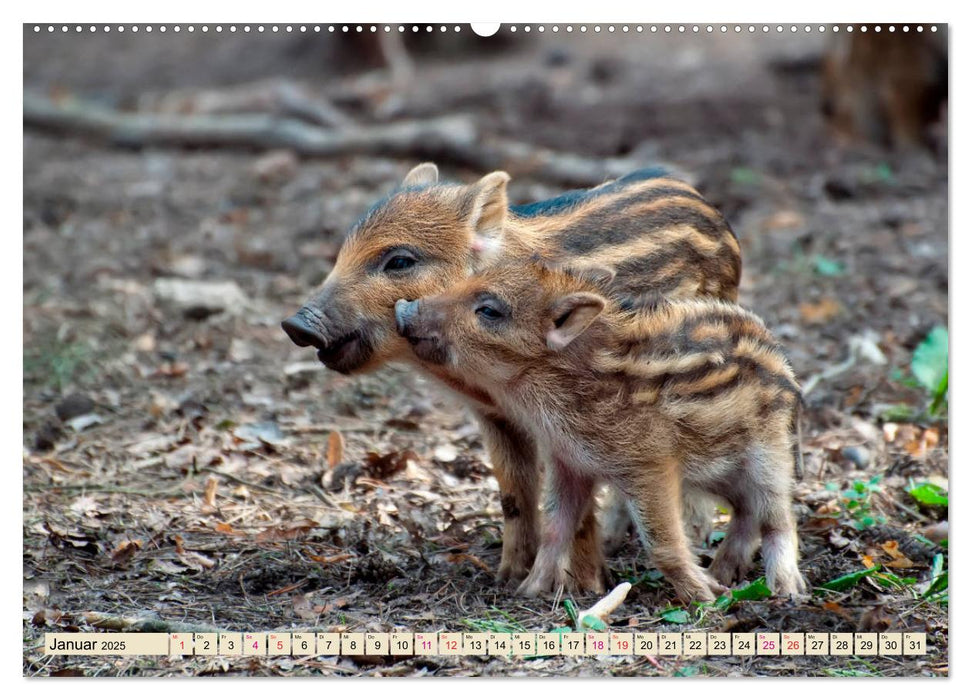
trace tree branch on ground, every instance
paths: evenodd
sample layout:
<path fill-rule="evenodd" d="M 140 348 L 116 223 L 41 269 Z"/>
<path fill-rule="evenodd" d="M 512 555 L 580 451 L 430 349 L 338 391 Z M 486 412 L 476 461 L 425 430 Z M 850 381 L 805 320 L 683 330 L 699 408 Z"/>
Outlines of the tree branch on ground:
<path fill-rule="evenodd" d="M 261 114 L 189 114 L 124 112 L 77 100 L 55 100 L 27 91 L 24 96 L 24 125 L 57 133 L 99 139 L 118 147 L 232 147 L 262 150 L 289 149 L 301 156 L 326 158 L 350 155 L 373 155 L 441 160 L 483 171 L 503 169 L 518 177 L 531 176 L 541 180 L 575 186 L 593 186 L 645 166 L 644 161 L 627 158 L 593 158 L 535 147 L 522 142 L 482 134 L 472 117 L 463 115 L 328 129 L 293 119 Z"/>

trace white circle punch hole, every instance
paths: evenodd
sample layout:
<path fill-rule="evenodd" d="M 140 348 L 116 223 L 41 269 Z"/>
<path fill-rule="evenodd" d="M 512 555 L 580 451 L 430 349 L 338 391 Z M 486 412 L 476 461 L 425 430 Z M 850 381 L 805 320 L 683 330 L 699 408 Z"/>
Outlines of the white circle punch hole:
<path fill-rule="evenodd" d="M 500 29 L 500 23 L 472 23 L 471 26 L 472 31 L 477 35 L 481 37 L 489 37 L 495 35 Z"/>

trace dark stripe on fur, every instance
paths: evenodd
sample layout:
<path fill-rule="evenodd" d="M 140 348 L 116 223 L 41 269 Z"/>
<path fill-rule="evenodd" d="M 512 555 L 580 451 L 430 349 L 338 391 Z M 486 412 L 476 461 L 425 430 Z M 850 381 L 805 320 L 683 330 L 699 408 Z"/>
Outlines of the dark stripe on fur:
<path fill-rule="evenodd" d="M 711 215 L 707 215 L 695 207 L 674 204 L 634 215 L 623 203 L 634 203 L 624 200 L 609 208 L 595 212 L 578 220 L 554 236 L 559 248 L 568 253 L 582 255 L 609 246 L 623 244 L 647 234 L 655 234 L 678 225 L 688 225 L 706 236 L 716 239 L 723 237 L 726 232 L 734 236 L 729 226 L 717 211 L 711 208 Z M 630 199 L 640 201 L 640 195 L 651 193 L 647 190 Z M 698 196 L 691 197 L 700 200 Z"/>

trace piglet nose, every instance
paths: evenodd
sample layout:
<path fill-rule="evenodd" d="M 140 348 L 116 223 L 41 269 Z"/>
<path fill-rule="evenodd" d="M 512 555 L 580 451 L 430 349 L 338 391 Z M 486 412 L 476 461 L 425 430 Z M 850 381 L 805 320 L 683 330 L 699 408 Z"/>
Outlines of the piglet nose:
<path fill-rule="evenodd" d="M 406 335 L 409 323 L 418 309 L 418 300 L 410 301 L 402 299 L 395 302 L 395 319 L 398 332 L 402 335 Z"/>
<path fill-rule="evenodd" d="M 282 328 L 296 345 L 302 347 L 313 346 L 319 349 L 326 347 L 326 342 L 320 333 L 308 320 L 303 309 L 301 311 L 282 322 Z"/>

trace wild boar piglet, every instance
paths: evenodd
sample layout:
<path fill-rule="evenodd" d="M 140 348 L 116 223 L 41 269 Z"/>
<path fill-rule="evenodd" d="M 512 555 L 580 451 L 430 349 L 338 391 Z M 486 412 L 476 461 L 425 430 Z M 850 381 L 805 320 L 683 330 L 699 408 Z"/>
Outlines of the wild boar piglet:
<path fill-rule="evenodd" d="M 638 310 L 625 311 L 599 293 L 587 274 L 552 268 L 535 261 L 525 265 L 494 265 L 442 294 L 396 304 L 397 328 L 421 359 L 486 392 L 529 433 L 550 464 L 542 539 L 536 562 L 519 591 L 533 596 L 571 584 L 570 542 L 591 506 L 594 488 L 604 480 L 624 493 L 641 538 L 681 600 L 710 600 L 747 574 L 760 543 L 768 586 L 777 594 L 803 593 L 806 585 L 798 569 L 797 533 L 791 507 L 791 487 L 798 447 L 796 437 L 800 392 L 789 363 L 760 318 L 730 302 L 700 299 L 664 300 Z M 709 494 L 732 507 L 732 522 L 708 572 L 698 565 L 689 549 L 682 522 L 682 498 L 692 494 Z"/>
<path fill-rule="evenodd" d="M 295 345 L 316 348 L 317 356 L 328 368 L 348 375 L 373 371 L 386 363 L 405 361 L 459 396 L 476 415 L 499 488 L 504 524 L 498 579 L 506 584 L 518 584 L 528 575 L 539 545 L 540 490 L 545 469 L 526 431 L 498 408 L 487 393 L 466 384 L 416 357 L 395 330 L 394 304 L 400 298 L 414 299 L 440 293 L 491 261 L 520 262 L 537 255 L 559 262 L 611 268 L 614 274 L 603 280 L 602 293 L 628 309 L 649 303 L 658 296 L 713 296 L 736 300 L 741 270 L 741 250 L 726 219 L 690 185 L 665 175 L 662 168 L 646 168 L 590 189 L 568 191 L 546 200 L 511 206 L 507 195 L 508 173 L 496 170 L 469 184 L 441 181 L 436 165 L 424 162 L 411 170 L 396 189 L 372 207 L 349 231 L 328 276 L 298 312 L 281 324 Z M 602 546 L 594 510 L 590 510 L 578 530 L 573 555 L 575 580 L 581 590 L 595 592 L 604 590 Z M 626 511 L 615 497 L 608 510 L 612 542 L 623 542 L 627 533 Z M 707 503 L 685 499 L 695 530 L 704 533 Z"/>

